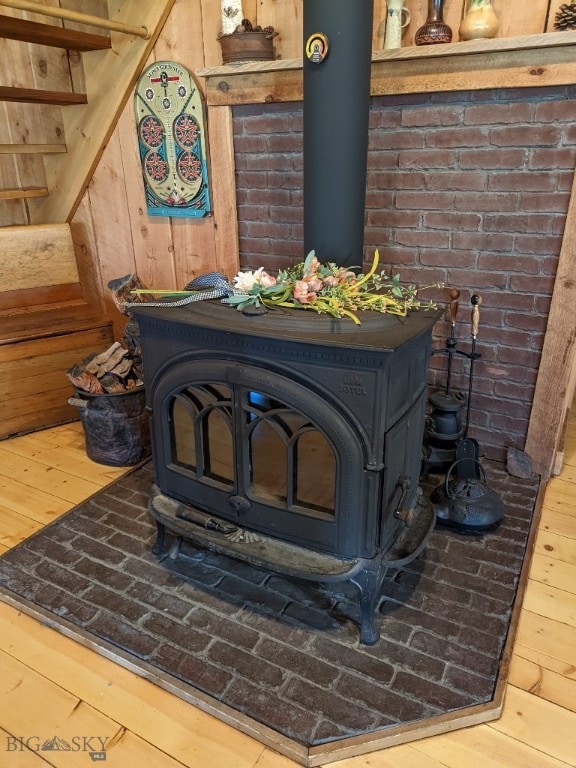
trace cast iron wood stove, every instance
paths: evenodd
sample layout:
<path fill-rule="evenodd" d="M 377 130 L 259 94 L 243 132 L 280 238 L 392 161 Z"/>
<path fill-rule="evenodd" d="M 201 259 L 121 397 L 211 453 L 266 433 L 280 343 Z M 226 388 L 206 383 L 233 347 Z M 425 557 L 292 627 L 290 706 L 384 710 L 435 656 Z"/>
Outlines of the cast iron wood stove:
<path fill-rule="evenodd" d="M 428 357 L 435 312 L 416 312 L 404 319 L 364 312 L 361 326 L 296 310 L 276 310 L 262 316 L 245 316 L 216 300 L 181 307 L 134 307 L 142 339 L 148 405 L 151 417 L 155 487 L 149 509 L 159 528 L 154 552 L 163 555 L 166 529 L 177 537 L 168 553 L 175 558 L 184 539 L 280 573 L 321 582 L 349 581 L 359 589 L 361 611 L 360 641 L 374 644 L 380 635 L 374 618 L 387 569 L 406 563 L 422 551 L 435 520 L 434 510 L 419 489 Z M 358 264 L 363 248 L 373 8 L 372 0 L 304 0 L 304 51 L 314 51 L 321 40 L 325 58 L 311 54 L 304 62 L 304 251 L 316 250 L 317 259 L 348 267 Z"/>
<path fill-rule="evenodd" d="M 370 644 L 378 639 L 375 613 L 385 572 L 419 555 L 434 524 L 434 511 L 419 489 L 430 331 L 438 313 L 419 311 L 401 319 L 368 312 L 361 326 L 295 311 L 272 312 L 260 317 L 245 316 L 216 300 L 179 308 L 135 308 L 142 339 L 151 422 L 155 487 L 149 509 L 159 528 L 155 554 L 163 555 L 166 529 L 177 536 L 169 554 L 176 558 L 182 538 L 280 573 L 325 582 L 348 580 L 359 588 L 361 609 L 361 642 Z"/>

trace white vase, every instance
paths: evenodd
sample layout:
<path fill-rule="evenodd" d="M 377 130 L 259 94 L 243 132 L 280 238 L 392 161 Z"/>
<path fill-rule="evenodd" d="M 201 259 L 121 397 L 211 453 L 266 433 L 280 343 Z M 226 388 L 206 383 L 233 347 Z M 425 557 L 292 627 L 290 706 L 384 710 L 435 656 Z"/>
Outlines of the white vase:
<path fill-rule="evenodd" d="M 391 50 L 401 48 L 402 31 L 410 23 L 410 12 L 403 4 L 404 0 L 387 0 L 386 28 L 385 29 L 384 50 Z"/>

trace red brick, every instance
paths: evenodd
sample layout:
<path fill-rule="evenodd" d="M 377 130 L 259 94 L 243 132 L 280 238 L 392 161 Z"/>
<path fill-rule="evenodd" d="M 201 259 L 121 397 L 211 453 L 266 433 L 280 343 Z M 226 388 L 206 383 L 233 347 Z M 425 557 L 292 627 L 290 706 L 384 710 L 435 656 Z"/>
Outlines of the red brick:
<path fill-rule="evenodd" d="M 534 108 L 532 104 L 527 102 L 521 103 L 493 103 L 482 105 L 476 105 L 468 107 L 464 110 L 464 123 L 467 125 L 488 125 L 500 123 L 515 124 L 523 122 L 530 122 Z"/>
<path fill-rule="evenodd" d="M 403 111 L 401 122 L 403 126 L 431 126 L 435 128 L 442 126 L 453 126 L 461 123 L 463 114 L 461 108 L 456 106 L 423 106 Z"/>
<path fill-rule="evenodd" d="M 576 112 L 573 100 L 568 100 L 564 98 L 557 101 L 547 101 L 536 104 L 534 118 L 535 122 L 567 122 L 574 123 Z"/>
<path fill-rule="evenodd" d="M 471 250 L 506 253 L 512 251 L 514 244 L 514 237 L 510 234 L 498 234 L 479 232 L 454 232 L 452 240 L 452 247 L 459 250 Z"/>
<path fill-rule="evenodd" d="M 563 148 L 548 149 L 541 148 L 531 150 L 529 158 L 529 163 L 528 167 L 532 169 L 540 169 L 542 168 L 549 169 L 553 172 L 560 168 L 573 170 L 576 156 L 576 150 L 573 148 Z"/>
<path fill-rule="evenodd" d="M 369 128 L 372 132 L 378 129 L 393 128 L 398 128 L 401 124 L 402 111 L 398 109 L 376 109 L 372 108 L 370 112 L 369 119 Z"/>
<path fill-rule="evenodd" d="M 533 314 L 528 315 L 523 313 L 506 312 L 506 324 L 514 328 L 527 330 L 533 332 L 537 331 L 544 332 L 546 328 L 547 320 L 546 316 L 540 316 Z"/>
<path fill-rule="evenodd" d="M 373 210 L 367 209 L 367 222 L 369 227 L 389 227 L 414 228 L 419 226 L 420 216 L 417 212 L 390 210 Z"/>
<path fill-rule="evenodd" d="M 395 237 L 396 242 L 401 245 L 419 248 L 447 248 L 449 244 L 449 233 L 435 230 L 397 230 Z"/>
<path fill-rule="evenodd" d="M 459 147 L 482 146 L 487 144 L 487 131 L 482 129 L 465 127 L 466 128 L 454 128 L 427 132 L 425 144 L 428 147 L 440 148 Z"/>
<path fill-rule="evenodd" d="M 302 151 L 303 145 L 303 138 L 301 134 L 293 133 L 288 134 L 282 134 L 272 135 L 268 137 L 268 150 L 273 153 L 294 152 L 298 152 Z"/>
<path fill-rule="evenodd" d="M 493 145 L 502 147 L 507 146 L 525 147 L 538 146 L 557 146 L 561 138 L 561 130 L 552 126 L 526 125 L 518 125 L 502 128 L 490 128 L 489 141 Z"/>
<path fill-rule="evenodd" d="M 570 197 L 569 195 L 557 192 L 553 193 L 521 193 L 519 201 L 519 209 L 523 211 L 552 211 L 564 214 L 567 210 Z"/>
<path fill-rule="evenodd" d="M 400 191 L 396 196 L 396 207 L 400 209 L 425 210 L 451 210 L 454 206 L 455 194 L 451 192 L 440 192 L 432 194 L 413 192 L 408 192 Z"/>
<path fill-rule="evenodd" d="M 507 283 L 507 277 L 505 273 L 489 272 L 481 272 L 465 270 L 450 267 L 447 271 L 448 282 L 457 287 L 468 287 L 471 285 L 475 286 L 475 290 L 481 290 L 483 286 L 494 288 L 505 288 Z"/>
<path fill-rule="evenodd" d="M 368 155 L 368 173 L 385 169 L 396 169 L 398 166 L 398 158 L 396 152 L 374 151 L 369 146 Z"/>
<path fill-rule="evenodd" d="M 462 212 L 460 213 L 444 212 L 440 213 L 432 212 L 426 212 L 423 216 L 423 226 L 435 229 L 446 229 L 450 231 L 461 230 L 474 231 L 478 229 L 481 220 L 479 214 Z"/>
<path fill-rule="evenodd" d="M 524 233 L 534 233 L 545 234 L 551 232 L 552 216 L 544 214 L 533 214 L 529 216 L 520 214 L 512 215 L 496 215 L 486 214 L 483 218 L 483 228 L 487 231 Z"/>
<path fill-rule="evenodd" d="M 404 150 L 398 153 L 398 164 L 400 168 L 408 168 L 423 169 L 438 168 L 447 169 L 456 165 L 457 161 L 457 151 L 445 150 L 417 149 L 418 150 Z"/>
<path fill-rule="evenodd" d="M 433 191 L 440 190 L 449 190 L 482 191 L 486 189 L 488 176 L 484 173 L 479 171 L 459 172 L 450 172 L 448 171 L 444 173 L 440 172 L 426 175 L 426 188 Z"/>
<path fill-rule="evenodd" d="M 392 149 L 422 148 L 424 145 L 424 134 L 417 131 L 395 131 L 385 132 L 377 131 L 371 138 L 371 146 L 375 149 L 379 150 Z"/>
<path fill-rule="evenodd" d="M 458 154 L 458 165 L 463 169 L 471 168 L 494 169 L 503 170 L 501 169 L 523 168 L 526 157 L 526 151 L 522 149 L 505 150 L 489 147 L 490 148 L 467 149 L 461 150 Z"/>
<path fill-rule="evenodd" d="M 253 171 L 284 171 L 292 169 L 291 159 L 288 155 L 276 153 L 276 154 L 266 153 L 268 154 L 261 154 L 247 155 L 245 158 L 245 168 L 248 172 Z"/>
<path fill-rule="evenodd" d="M 458 210 L 482 212 L 483 211 L 492 211 L 505 212 L 516 211 L 519 209 L 518 202 L 518 196 L 514 194 L 474 194 L 463 191 L 456 196 L 454 208 Z"/>
<path fill-rule="evenodd" d="M 503 172 L 491 174 L 488 179 L 488 187 L 490 191 L 502 191 L 515 192 L 534 191 L 538 192 L 547 191 L 555 191 L 556 187 L 556 180 L 554 176 L 548 173 L 541 171 L 533 171 L 531 172 Z"/>
<path fill-rule="evenodd" d="M 372 186 L 383 189 L 412 189 L 419 190 L 424 188 L 424 174 L 417 172 L 404 173 L 400 172 L 380 171 L 371 171 L 369 175 L 369 181 Z"/>
<path fill-rule="evenodd" d="M 267 148 L 266 143 L 266 137 L 263 135 L 252 135 L 246 136 L 243 135 L 234 137 L 234 147 L 236 162 L 241 159 L 243 154 L 250 153 L 260 153 L 265 152 Z"/>
<path fill-rule="evenodd" d="M 560 253 L 562 239 L 559 235 L 539 236 L 535 234 L 529 235 L 518 234 L 515 239 L 516 248 L 520 253 L 548 255 Z"/>

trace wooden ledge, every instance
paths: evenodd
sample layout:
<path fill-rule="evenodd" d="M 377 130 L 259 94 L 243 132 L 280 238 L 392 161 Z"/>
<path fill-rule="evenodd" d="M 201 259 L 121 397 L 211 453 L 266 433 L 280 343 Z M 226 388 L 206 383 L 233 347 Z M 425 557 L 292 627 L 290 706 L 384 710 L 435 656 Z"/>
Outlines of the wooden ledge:
<path fill-rule="evenodd" d="M 73 302 L 66 304 L 58 304 L 51 307 L 43 307 L 37 311 L 33 309 L 8 314 L 1 317 L 0 338 L 0 347 L 7 345 L 28 341 L 97 329 L 110 326 L 111 321 L 103 317 L 99 311 L 83 302 Z"/>
<path fill-rule="evenodd" d="M 0 101 L 43 104 L 64 106 L 68 105 L 87 104 L 87 95 L 83 93 L 52 91 L 15 87 L 0 86 Z"/>
<path fill-rule="evenodd" d="M 428 92 L 456 91 L 498 88 L 530 87 L 573 84 L 576 80 L 576 31 L 571 31 L 404 48 L 392 51 L 373 51 L 371 95 L 376 96 Z M 206 78 L 206 99 L 209 106 L 216 106 L 295 101 L 302 101 L 302 58 L 264 62 L 249 62 L 241 64 L 199 69 L 195 73 Z"/>
<path fill-rule="evenodd" d="M 31 43 L 81 51 L 103 50 L 111 47 L 111 40 L 107 36 L 88 33 L 14 17 L 0 15 L 0 37 Z"/>

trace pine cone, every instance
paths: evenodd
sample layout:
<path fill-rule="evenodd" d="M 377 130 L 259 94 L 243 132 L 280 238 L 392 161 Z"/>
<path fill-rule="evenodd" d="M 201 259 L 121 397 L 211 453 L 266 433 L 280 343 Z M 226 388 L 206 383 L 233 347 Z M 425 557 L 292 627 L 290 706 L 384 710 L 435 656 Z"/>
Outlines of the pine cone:
<path fill-rule="evenodd" d="M 562 31 L 572 29 L 576 29 L 576 0 L 572 0 L 572 2 L 562 4 L 559 9 L 555 17 L 554 28 L 559 31 Z"/>

